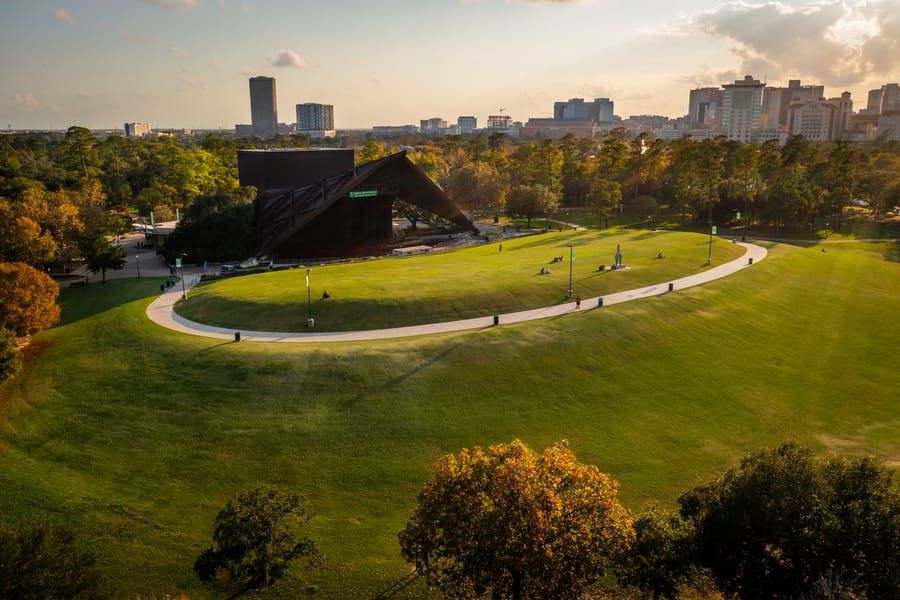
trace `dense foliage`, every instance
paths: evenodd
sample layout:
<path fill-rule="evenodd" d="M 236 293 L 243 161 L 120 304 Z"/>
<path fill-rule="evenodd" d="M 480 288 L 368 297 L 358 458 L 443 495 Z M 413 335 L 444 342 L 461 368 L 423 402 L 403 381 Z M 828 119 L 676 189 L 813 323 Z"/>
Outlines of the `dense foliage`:
<path fill-rule="evenodd" d="M 419 494 L 417 508 L 399 538 L 404 557 L 448 595 L 461 597 L 491 593 L 494 598 L 577 598 L 632 541 L 634 534 L 630 517 L 617 501 L 617 484 L 593 466 L 580 464 L 563 441 L 538 454 L 516 439 L 513 443 L 461 451 L 458 456 L 445 455 L 434 464 L 434 477 Z"/>
<path fill-rule="evenodd" d="M 19 353 L 15 335 L 10 331 L 5 328 L 0 327 L 0 382 L 15 376 L 21 369 L 21 358 Z"/>
<path fill-rule="evenodd" d="M 268 586 L 283 575 L 294 560 L 300 557 L 313 557 L 317 555 L 317 546 L 308 538 L 300 535 L 299 529 L 311 519 L 304 499 L 299 495 L 282 491 L 274 487 L 264 485 L 252 490 L 238 493 L 216 517 L 212 546 L 204 551 L 195 563 L 194 570 L 202 581 L 213 581 L 221 570 L 226 572 L 234 582 L 250 586 L 260 585 Z"/>
<path fill-rule="evenodd" d="M 253 201 L 255 197 L 254 188 L 241 188 L 232 191 L 200 196 L 194 199 L 176 228 L 169 237 L 164 252 L 171 263 L 175 257 L 182 254 L 191 262 L 242 260 L 252 256 L 255 250 L 255 211 Z"/>
<path fill-rule="evenodd" d="M 0 598 L 27 600 L 43 600 L 49 598 L 62 598 L 76 600 L 94 600 L 110 597 L 106 590 L 104 578 L 93 553 L 81 545 L 70 528 L 60 523 L 41 519 L 32 521 L 0 522 Z"/>
<path fill-rule="evenodd" d="M 750 455 L 718 479 L 685 492 L 679 500 L 682 514 L 694 527 L 695 561 L 709 568 L 723 591 L 744 598 L 793 598 L 800 594 L 810 595 L 826 581 L 832 593 L 888 600 L 900 598 L 900 494 L 888 469 L 871 459 L 817 458 L 808 450 L 791 445 L 784 446 Z"/>
<path fill-rule="evenodd" d="M 47 275 L 24 263 L 8 263 L 0 262 L 0 326 L 20 336 L 30 335 L 52 326 L 60 319 L 60 307 L 55 303 L 59 292 L 59 286 Z"/>
<path fill-rule="evenodd" d="M 110 242 L 106 232 L 102 230 L 97 230 L 82 237 L 79 241 L 79 249 L 89 269 L 95 273 L 100 272 L 104 283 L 106 282 L 106 271 L 110 269 L 117 270 L 123 269 L 126 263 L 123 248 Z"/>

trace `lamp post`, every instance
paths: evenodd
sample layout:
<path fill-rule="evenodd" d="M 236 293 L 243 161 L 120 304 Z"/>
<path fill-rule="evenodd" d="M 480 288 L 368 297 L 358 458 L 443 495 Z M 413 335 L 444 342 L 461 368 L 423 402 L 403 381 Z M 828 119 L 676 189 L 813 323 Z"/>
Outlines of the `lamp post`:
<path fill-rule="evenodd" d="M 307 328 L 314 328 L 314 321 L 311 315 L 311 304 L 310 281 L 310 268 L 306 268 L 306 273 L 307 300 L 308 313 Z"/>
<path fill-rule="evenodd" d="M 575 258 L 574 251 L 574 245 L 572 244 L 567 245 L 570 249 L 570 271 L 569 284 L 567 293 L 567 297 L 570 298 L 573 296 L 573 263 Z"/>
<path fill-rule="evenodd" d="M 710 200 L 709 216 L 708 223 L 710 228 L 709 239 L 708 257 L 706 265 L 708 266 L 711 265 L 711 250 L 713 239 L 713 233 L 714 229 L 712 217 L 712 203 Z"/>
<path fill-rule="evenodd" d="M 740 216 L 740 213 L 736 210 L 738 209 L 733 209 L 734 213 L 733 225 L 732 230 L 733 228 L 733 237 L 732 242 L 736 244 L 736 232 L 737 222 Z"/>
<path fill-rule="evenodd" d="M 186 293 L 184 273 L 184 257 L 187 255 L 183 253 L 180 256 L 179 260 L 181 268 L 181 280 L 183 293 L 182 298 L 183 301 L 186 301 Z"/>
<path fill-rule="evenodd" d="M 140 255 L 135 255 L 136 266 L 137 270 L 137 277 L 139 278 L 141 277 L 140 270 L 140 266 L 139 259 Z"/>

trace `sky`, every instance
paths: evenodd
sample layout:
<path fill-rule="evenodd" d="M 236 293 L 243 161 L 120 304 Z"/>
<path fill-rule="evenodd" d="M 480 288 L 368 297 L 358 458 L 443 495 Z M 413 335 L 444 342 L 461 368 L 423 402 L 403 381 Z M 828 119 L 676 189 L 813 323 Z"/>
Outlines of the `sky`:
<path fill-rule="evenodd" d="M 333 105 L 337 129 L 368 129 L 376 125 L 418 125 L 421 120 L 439 116 L 453 124 L 460 115 L 473 115 L 485 127 L 488 115 L 507 114 L 517 121 L 552 116 L 553 103 L 571 98 L 611 98 L 618 116 L 653 114 L 675 117 L 686 115 L 691 88 L 716 86 L 749 76 L 783 87 L 792 79 L 824 86 L 828 98 L 850 90 L 856 110 L 865 106 L 867 91 L 900 80 L 900 0 L 729 1 L 681 0 L 0 0 L 0 129 L 65 129 L 73 124 L 96 129 L 121 129 L 126 121 L 149 122 L 152 128 L 228 129 L 250 121 L 249 77 L 261 75 L 276 77 L 279 122 L 295 123 L 295 104 L 313 102 Z"/>

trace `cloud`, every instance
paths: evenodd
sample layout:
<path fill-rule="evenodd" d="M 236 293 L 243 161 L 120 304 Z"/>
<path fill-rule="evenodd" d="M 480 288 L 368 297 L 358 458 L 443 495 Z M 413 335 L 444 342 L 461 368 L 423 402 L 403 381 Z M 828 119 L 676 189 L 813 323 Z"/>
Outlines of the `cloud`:
<path fill-rule="evenodd" d="M 58 21 L 74 25 L 76 21 L 74 17 L 67 11 L 63 9 L 58 9 L 53 12 L 53 18 Z"/>
<path fill-rule="evenodd" d="M 197 88 L 203 90 L 208 90 L 208 85 L 205 81 L 197 79 L 196 77 L 186 75 L 177 78 L 178 82 L 188 86 Z"/>
<path fill-rule="evenodd" d="M 40 109 L 40 104 L 30 91 L 23 94 L 18 92 L 14 96 L 14 101 L 17 106 L 30 109 Z"/>
<path fill-rule="evenodd" d="M 276 67 L 300 68 L 304 68 L 309 65 L 298 55 L 294 52 L 289 50 L 280 53 L 276 59 L 271 64 Z"/>
<path fill-rule="evenodd" d="M 846 85 L 858 83 L 877 76 L 894 76 L 900 67 L 900 0 L 821 0 L 794 7 L 775 1 L 755 4 L 741 0 L 727 2 L 689 17 L 679 27 L 681 33 L 699 32 L 715 38 L 726 39 L 733 43 L 732 53 L 740 62 L 740 73 L 772 78 L 805 76 L 829 85 Z"/>
<path fill-rule="evenodd" d="M 176 47 L 170 47 L 168 50 L 170 53 L 181 58 L 185 58 L 189 55 L 186 50 Z"/>
<path fill-rule="evenodd" d="M 159 7 L 170 10 L 179 10 L 196 8 L 200 6 L 200 0 L 144 0 L 144 1 Z"/>

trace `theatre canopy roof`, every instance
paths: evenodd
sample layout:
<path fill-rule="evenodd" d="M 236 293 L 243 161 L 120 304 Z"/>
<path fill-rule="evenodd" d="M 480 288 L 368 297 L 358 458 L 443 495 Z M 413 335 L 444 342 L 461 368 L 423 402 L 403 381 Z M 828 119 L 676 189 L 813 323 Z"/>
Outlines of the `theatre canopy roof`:
<path fill-rule="evenodd" d="M 381 202 L 398 199 L 439 216 L 455 224 L 460 230 L 477 231 L 473 223 L 454 205 L 445 192 L 406 156 L 403 151 L 353 168 L 345 172 L 322 179 L 316 183 L 293 189 L 268 189 L 257 198 L 258 256 L 278 254 L 278 249 L 299 237 L 316 230 L 316 220 L 327 211 L 342 203 Z M 320 237 L 322 232 L 317 230 L 315 237 Z"/>

